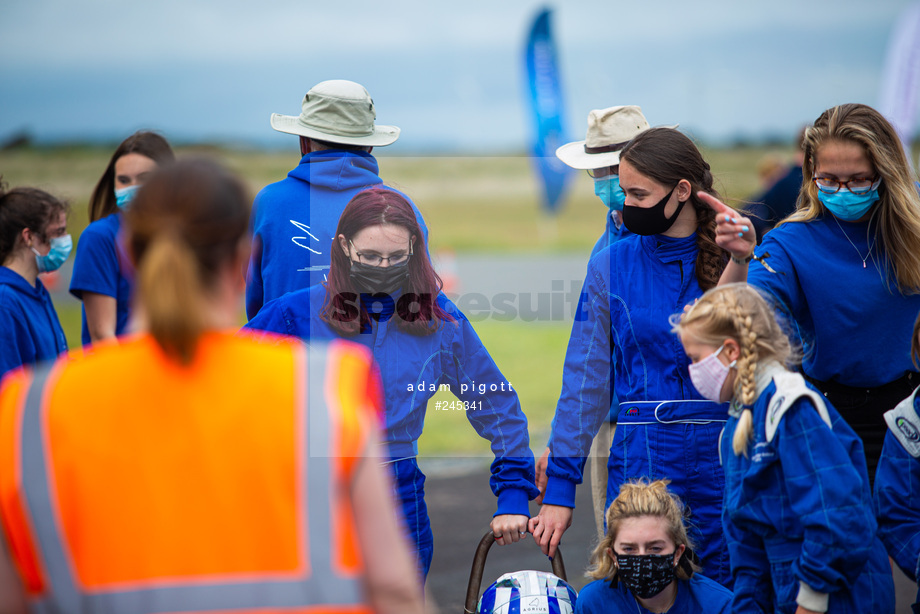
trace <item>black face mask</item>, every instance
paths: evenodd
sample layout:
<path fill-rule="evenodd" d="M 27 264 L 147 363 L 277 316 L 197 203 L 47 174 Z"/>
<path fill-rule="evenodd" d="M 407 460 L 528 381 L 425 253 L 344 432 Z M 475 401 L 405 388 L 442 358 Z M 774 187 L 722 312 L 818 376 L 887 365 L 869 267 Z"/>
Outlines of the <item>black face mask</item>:
<path fill-rule="evenodd" d="M 623 206 L 623 223 L 629 231 L 635 234 L 646 236 L 660 234 L 667 231 L 674 223 L 687 201 L 679 202 L 677 209 L 670 218 L 666 217 L 664 211 L 672 194 L 676 188 L 676 186 L 652 208 L 647 208 L 631 205 Z"/>
<path fill-rule="evenodd" d="M 356 291 L 369 294 L 375 294 L 379 293 L 390 294 L 399 289 L 409 277 L 408 260 L 401 264 L 385 267 L 373 266 L 358 262 L 352 261 L 349 274 L 350 280 Z"/>
<path fill-rule="evenodd" d="M 667 555 L 616 555 L 618 568 L 616 576 L 635 596 L 644 599 L 653 597 L 665 589 L 674 579 L 675 569 L 673 561 L 674 553 Z"/>

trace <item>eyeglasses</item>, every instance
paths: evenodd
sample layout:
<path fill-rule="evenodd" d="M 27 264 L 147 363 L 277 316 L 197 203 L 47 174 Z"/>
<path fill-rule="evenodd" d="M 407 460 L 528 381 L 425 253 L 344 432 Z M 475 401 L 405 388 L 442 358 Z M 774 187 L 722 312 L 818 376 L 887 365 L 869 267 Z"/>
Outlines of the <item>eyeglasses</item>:
<path fill-rule="evenodd" d="M 610 175 L 614 175 L 618 174 L 619 165 L 613 165 L 615 166 L 596 168 L 598 169 L 587 169 L 587 174 L 593 179 L 605 177 Z"/>
<path fill-rule="evenodd" d="M 379 266 L 385 261 L 390 265 L 399 265 L 408 261 L 413 254 L 411 244 L 410 244 L 408 253 L 399 252 L 386 257 L 381 256 L 375 253 L 366 253 L 358 252 L 353 243 L 349 241 L 352 249 L 357 257 L 359 262 L 372 266 Z"/>
<path fill-rule="evenodd" d="M 880 183 L 881 179 L 877 178 L 856 177 L 845 181 L 840 181 L 825 177 L 813 177 L 813 181 L 820 191 L 827 194 L 834 194 L 844 187 L 852 193 L 857 194 L 863 194 L 877 188 Z"/>

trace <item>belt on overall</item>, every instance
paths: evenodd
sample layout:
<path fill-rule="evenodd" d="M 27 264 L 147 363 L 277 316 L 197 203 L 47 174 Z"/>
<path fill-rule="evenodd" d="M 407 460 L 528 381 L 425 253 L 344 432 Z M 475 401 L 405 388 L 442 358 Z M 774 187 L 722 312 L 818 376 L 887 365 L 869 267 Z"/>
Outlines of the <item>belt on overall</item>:
<path fill-rule="evenodd" d="M 694 424 L 725 423 L 728 418 L 728 409 L 727 404 L 719 404 L 705 400 L 661 400 L 659 401 L 633 401 L 620 403 L 617 421 L 617 425 L 632 424 Z"/>

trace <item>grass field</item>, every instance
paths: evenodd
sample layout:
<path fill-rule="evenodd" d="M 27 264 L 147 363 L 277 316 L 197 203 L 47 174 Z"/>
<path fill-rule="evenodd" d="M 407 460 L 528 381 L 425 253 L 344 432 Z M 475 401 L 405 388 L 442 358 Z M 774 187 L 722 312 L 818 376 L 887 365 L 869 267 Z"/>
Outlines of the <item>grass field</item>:
<path fill-rule="evenodd" d="M 460 254 L 472 252 L 494 254 L 499 262 L 502 254 L 530 253 L 534 254 L 577 253 L 587 257 L 603 227 L 603 209 L 593 193 L 592 181 L 580 172 L 572 175 L 568 199 L 559 213 L 552 217 L 541 211 L 537 187 L 529 159 L 523 156 L 461 157 L 390 157 L 384 148 L 378 152 L 382 178 L 408 194 L 422 211 L 430 230 L 430 251 L 452 250 Z M 544 444 L 561 385 L 561 370 L 570 324 L 482 321 L 475 327 L 509 382 L 515 386 L 528 417 L 535 448 Z M 39 187 L 67 200 L 73 205 L 68 225 L 76 243 L 87 222 L 87 200 L 113 149 L 93 147 L 61 147 L 0 152 L 0 174 L 10 186 L 25 185 Z M 768 148 L 704 149 L 704 156 L 712 167 L 717 189 L 733 205 L 758 190 L 757 164 L 766 155 L 791 159 L 792 149 Z M 203 155 L 218 159 L 244 177 L 253 194 L 266 184 L 282 178 L 298 160 L 297 152 L 257 152 L 205 147 L 188 147 L 177 150 L 178 156 Z M 488 444 L 477 436 L 461 411 L 435 411 L 430 405 L 420 449 L 423 454 L 489 454 Z M 72 348 L 79 345 L 80 307 L 59 304 L 59 314 Z"/>

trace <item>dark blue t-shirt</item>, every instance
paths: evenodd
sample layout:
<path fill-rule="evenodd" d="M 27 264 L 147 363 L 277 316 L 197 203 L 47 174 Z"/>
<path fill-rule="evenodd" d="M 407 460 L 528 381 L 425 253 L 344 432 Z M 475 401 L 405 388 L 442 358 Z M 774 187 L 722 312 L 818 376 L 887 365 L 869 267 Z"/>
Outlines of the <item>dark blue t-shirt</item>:
<path fill-rule="evenodd" d="M 116 336 L 126 332 L 130 314 L 130 303 L 133 286 L 133 272 L 129 270 L 127 259 L 119 238 L 122 222 L 122 213 L 115 213 L 91 223 L 81 234 L 77 248 L 70 288 L 70 292 L 79 299 L 83 299 L 82 292 L 91 292 L 116 298 Z M 91 343 L 84 306 L 82 317 L 82 342 L 84 346 Z"/>

